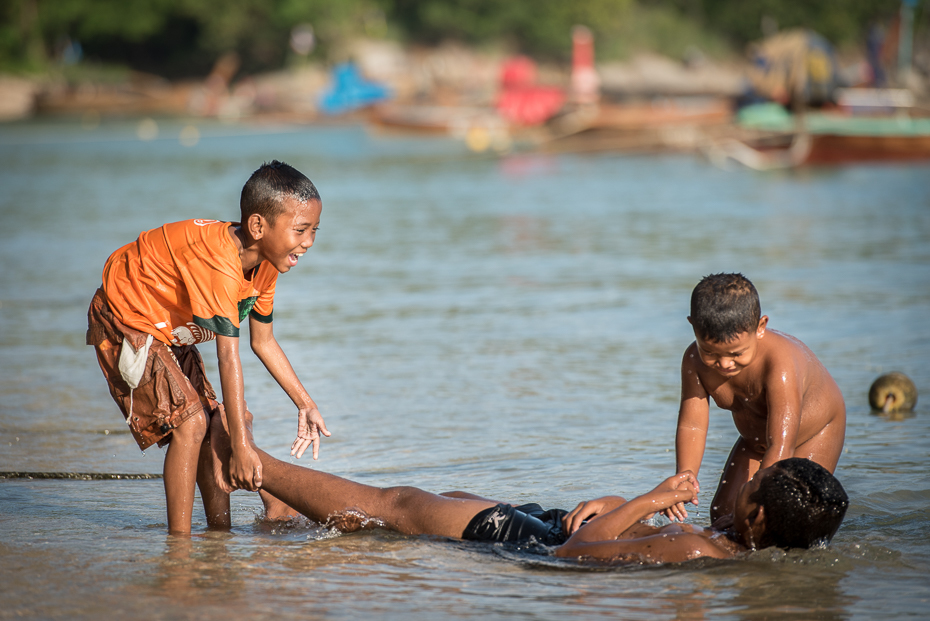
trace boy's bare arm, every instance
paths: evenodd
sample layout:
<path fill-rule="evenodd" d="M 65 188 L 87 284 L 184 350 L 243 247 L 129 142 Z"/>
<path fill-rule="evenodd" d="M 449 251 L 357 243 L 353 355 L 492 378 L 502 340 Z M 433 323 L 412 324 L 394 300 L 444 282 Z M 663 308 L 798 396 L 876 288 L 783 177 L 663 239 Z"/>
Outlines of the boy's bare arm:
<path fill-rule="evenodd" d="M 681 397 L 676 436 L 676 472 L 691 471 L 696 477 L 699 473 L 706 442 L 706 437 L 709 425 L 709 395 L 702 384 L 698 374 L 699 364 L 695 362 L 696 358 L 695 346 L 691 345 L 685 353 L 681 369 Z"/>
<path fill-rule="evenodd" d="M 786 359 L 776 359 L 766 373 L 765 382 L 765 390 L 767 405 L 766 431 L 767 437 L 767 447 L 760 465 L 760 469 L 766 468 L 783 459 L 793 457 L 797 445 L 803 402 L 803 371 L 791 356 Z"/>
<path fill-rule="evenodd" d="M 250 445 L 245 411 L 243 375 L 238 350 L 239 338 L 217 335 L 217 354 L 223 399 L 232 445 L 232 454 L 229 467 L 230 478 L 234 486 L 254 492 L 262 486 L 262 466 L 259 458 Z"/>
<path fill-rule="evenodd" d="M 581 502 L 575 508 L 563 517 L 563 532 L 570 534 L 574 533 L 587 522 L 600 515 L 607 514 L 627 502 L 623 497 L 617 496 L 605 496 L 598 498 Z"/>
<path fill-rule="evenodd" d="M 630 527 L 654 513 L 680 502 L 686 502 L 693 499 L 695 478 L 691 472 L 675 474 L 651 491 L 626 502 L 612 510 L 591 520 L 576 530 L 564 545 L 569 546 L 577 544 L 614 540 Z"/>
<path fill-rule="evenodd" d="M 690 533 L 660 534 L 630 539 L 615 539 L 636 523 L 654 513 L 677 504 L 690 501 L 696 493 L 694 489 L 695 478 L 690 472 L 675 475 L 667 479 L 652 491 L 629 501 L 580 527 L 556 552 L 557 556 L 566 557 L 586 556 L 602 559 L 608 559 L 631 555 L 659 562 L 678 562 L 703 556 L 726 557 L 728 553 L 714 545 L 704 537 Z"/>
<path fill-rule="evenodd" d="M 291 454 L 300 458 L 308 447 L 312 447 L 312 459 L 318 459 L 320 440 L 320 434 L 328 437 L 332 434 L 327 429 L 317 406 L 301 383 L 287 357 L 274 337 L 272 324 L 250 319 L 250 342 L 252 349 L 272 376 L 298 408 L 298 435 L 291 447 Z"/>
<path fill-rule="evenodd" d="M 657 534 L 631 539 L 579 543 L 566 550 L 566 544 L 556 550 L 556 555 L 562 557 L 585 557 L 606 560 L 618 559 L 627 557 L 655 562 L 682 562 L 702 557 L 727 558 L 732 555 L 727 551 L 717 546 L 704 536 L 693 533 L 678 533 L 674 534 Z"/>

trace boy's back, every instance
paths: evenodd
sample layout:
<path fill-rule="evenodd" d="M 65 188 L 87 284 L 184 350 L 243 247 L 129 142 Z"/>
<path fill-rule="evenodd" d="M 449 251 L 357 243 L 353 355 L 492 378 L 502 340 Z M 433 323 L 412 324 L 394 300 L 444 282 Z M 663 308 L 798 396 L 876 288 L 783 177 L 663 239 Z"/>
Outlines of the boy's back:
<path fill-rule="evenodd" d="M 709 423 L 709 396 L 721 408 L 731 411 L 740 436 L 729 454 L 711 509 L 711 516 L 725 515 L 732 509 L 736 491 L 761 468 L 765 468 L 785 458 L 806 457 L 834 472 L 841 453 L 845 434 L 845 407 L 842 395 L 834 380 L 809 348 L 796 338 L 767 329 L 768 318 L 761 315 L 758 295 L 750 282 L 740 274 L 716 274 L 703 279 L 692 294 L 692 322 L 696 340 L 686 350 L 682 364 L 682 392 L 676 446 L 678 471 L 699 472 Z M 674 514 L 681 519 L 683 512 Z"/>

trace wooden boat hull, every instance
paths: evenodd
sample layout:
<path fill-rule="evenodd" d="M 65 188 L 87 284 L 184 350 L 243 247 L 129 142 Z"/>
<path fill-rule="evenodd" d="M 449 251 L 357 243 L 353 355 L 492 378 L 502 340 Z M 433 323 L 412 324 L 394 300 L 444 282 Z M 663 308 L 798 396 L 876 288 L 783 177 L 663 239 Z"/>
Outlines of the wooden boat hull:
<path fill-rule="evenodd" d="M 807 164 L 831 164 L 876 161 L 915 161 L 930 160 L 930 135 L 901 136 L 887 135 L 853 135 L 820 134 L 812 136 L 811 150 L 803 163 Z"/>

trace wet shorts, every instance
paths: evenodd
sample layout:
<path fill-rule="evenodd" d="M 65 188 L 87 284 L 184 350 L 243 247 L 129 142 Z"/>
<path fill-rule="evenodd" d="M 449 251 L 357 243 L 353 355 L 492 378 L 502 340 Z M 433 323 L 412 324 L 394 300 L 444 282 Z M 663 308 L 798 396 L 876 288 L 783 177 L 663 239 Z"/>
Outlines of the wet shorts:
<path fill-rule="evenodd" d="M 562 518 L 567 512 L 561 509 L 543 510 L 540 505 L 533 503 L 515 507 L 503 504 L 484 510 L 475 515 L 466 528 L 462 538 L 468 540 L 495 542 L 524 542 L 532 539 L 549 546 L 561 545 L 567 538 L 562 533 Z"/>
<path fill-rule="evenodd" d="M 128 327 L 111 313 L 102 290 L 98 288 L 88 311 L 87 344 L 95 347 L 99 364 L 109 385 L 110 394 L 120 408 L 138 445 L 143 450 L 156 443 L 160 446 L 168 444 L 172 431 L 184 421 L 202 411 L 211 414 L 217 406 L 216 395 L 206 376 L 201 356 L 195 346 L 169 346 L 157 340 L 153 340 L 138 387 L 132 390 L 123 378 L 118 367 L 122 342 L 127 339 L 137 351 L 142 347 L 148 335 Z"/>

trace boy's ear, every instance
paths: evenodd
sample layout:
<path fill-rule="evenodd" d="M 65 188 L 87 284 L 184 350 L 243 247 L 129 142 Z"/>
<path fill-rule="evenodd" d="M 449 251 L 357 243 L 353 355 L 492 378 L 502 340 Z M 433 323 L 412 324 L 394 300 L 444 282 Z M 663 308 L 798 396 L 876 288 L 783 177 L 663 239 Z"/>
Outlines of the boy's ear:
<path fill-rule="evenodd" d="M 243 225 L 247 230 L 251 238 L 257 240 L 263 237 L 267 224 L 265 220 L 261 215 L 252 213 Z"/>
<path fill-rule="evenodd" d="M 691 317 L 689 316 L 687 316 L 687 322 L 693 326 L 693 322 Z"/>
<path fill-rule="evenodd" d="M 757 327 L 756 334 L 759 339 L 764 335 L 769 317 L 763 315 L 760 319 Z"/>

